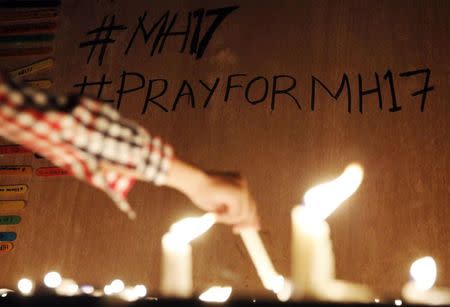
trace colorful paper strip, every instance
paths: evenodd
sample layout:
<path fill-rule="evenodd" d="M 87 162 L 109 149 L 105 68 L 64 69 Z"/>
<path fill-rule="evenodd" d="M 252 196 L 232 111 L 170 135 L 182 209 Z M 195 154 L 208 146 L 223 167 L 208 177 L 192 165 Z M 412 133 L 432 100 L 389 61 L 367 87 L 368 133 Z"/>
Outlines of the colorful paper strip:
<path fill-rule="evenodd" d="M 31 166 L 0 166 L 0 175 L 5 176 L 31 176 L 33 172 L 33 170 Z"/>
<path fill-rule="evenodd" d="M 10 215 L 6 216 L 0 216 L 0 225 L 12 225 L 19 224 L 21 220 L 21 217 L 17 215 Z"/>
<path fill-rule="evenodd" d="M 0 57 L 26 56 L 37 55 L 49 54 L 53 52 L 53 47 L 31 47 L 29 48 L 6 48 L 0 49 Z M 2 18 L 0 13 L 0 20 Z"/>
<path fill-rule="evenodd" d="M 29 21 L 37 19 L 47 19 L 54 18 L 58 16 L 58 8 L 49 8 L 51 9 L 28 10 L 0 10 L 0 19 L 2 22 L 13 21 Z"/>
<path fill-rule="evenodd" d="M 27 9 L 31 8 L 52 7 L 59 6 L 60 4 L 60 0 L 23 0 L 19 1 L 15 0 L 4 0 L 0 2 L 0 7 L 2 8 L 15 9 L 22 8 L 27 8 Z"/>
<path fill-rule="evenodd" d="M 14 247 L 13 243 L 9 242 L 0 242 L 0 254 L 4 254 L 10 252 Z"/>
<path fill-rule="evenodd" d="M 54 34 L 37 34 L 35 35 L 27 35 L 5 36 L 0 36 L 0 44 L 18 44 L 36 42 L 45 42 L 54 40 L 55 36 Z"/>
<path fill-rule="evenodd" d="M 26 185 L 20 184 L 22 185 L 10 185 L 0 186 L 0 195 L 8 195 L 6 196 L 15 195 L 21 195 L 27 192 L 28 188 L 28 186 Z"/>
<path fill-rule="evenodd" d="M 68 171 L 64 169 L 57 167 L 42 167 L 36 170 L 36 175 L 42 177 L 65 176 L 66 176 L 70 175 Z"/>
<path fill-rule="evenodd" d="M 15 241 L 17 237 L 17 234 L 14 232 L 0 232 L 0 241 L 11 242 L 11 241 Z"/>
<path fill-rule="evenodd" d="M 49 58 L 42 60 L 23 67 L 17 69 L 10 72 L 9 74 L 11 78 L 21 77 L 29 75 L 36 72 L 52 68 L 54 64 L 54 60 L 52 58 Z"/>
<path fill-rule="evenodd" d="M 49 89 L 52 85 L 52 81 L 47 79 L 43 79 L 41 80 L 35 80 L 25 81 L 25 83 L 33 87 L 35 87 L 41 89 Z"/>
<path fill-rule="evenodd" d="M 28 149 L 20 145 L 1 145 L 0 148 L 0 155 L 5 154 L 20 154 L 28 153 L 32 152 Z"/>
<path fill-rule="evenodd" d="M 54 32 L 56 28 L 56 22 L 41 22 L 39 23 L 29 23 L 9 25 L 0 25 L 0 35 L 7 35 L 28 34 L 43 33 Z"/>

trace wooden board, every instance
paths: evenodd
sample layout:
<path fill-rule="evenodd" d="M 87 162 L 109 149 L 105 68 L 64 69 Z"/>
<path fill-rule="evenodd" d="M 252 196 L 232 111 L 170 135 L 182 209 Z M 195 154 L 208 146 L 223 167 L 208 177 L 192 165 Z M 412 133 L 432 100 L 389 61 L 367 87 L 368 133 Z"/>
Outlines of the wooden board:
<path fill-rule="evenodd" d="M 178 156 L 205 169 L 241 171 L 246 177 L 258 203 L 262 224 L 262 237 L 277 269 L 283 274 L 290 275 L 290 211 L 310 186 L 338 175 L 350 161 L 360 162 L 365 170 L 365 178 L 358 192 L 329 219 L 334 245 L 338 278 L 365 283 L 387 296 L 398 297 L 402 286 L 409 278 L 408 270 L 412 260 L 427 255 L 434 256 L 438 265 L 438 285 L 450 287 L 450 229 L 447 224 L 450 213 L 450 106 L 448 102 L 450 69 L 450 7 L 447 1 L 169 1 L 63 1 L 54 48 L 55 70 L 35 79 L 53 78 L 55 92 L 79 92 L 84 77 L 89 82 L 107 81 L 100 96 L 117 106 L 122 82 L 123 89 L 142 88 L 122 95 L 119 110 L 124 116 L 132 118 L 172 144 Z M 13 287 L 22 275 L 41 280 L 46 271 L 55 270 L 80 282 L 102 286 L 119 277 L 129 284 L 145 283 L 152 294 L 158 290 L 160 267 L 160 238 L 174 221 L 188 214 L 201 214 L 184 196 L 175 191 L 140 183 L 130 193 L 130 202 L 139 215 L 133 223 L 115 208 L 107 196 L 69 177 L 33 178 L 0 178 L 0 185 L 28 184 L 27 205 L 19 225 L 0 226 L 2 231 L 17 231 L 14 251 L 1 255 L 0 286 Z M 239 295 L 271 296 L 262 287 L 240 240 L 228 227 L 218 226 L 194 243 L 194 284 L 197 292 L 213 284 L 231 284 Z M 205 14 L 200 38 L 219 13 L 213 9 L 240 6 L 227 15 L 213 34 L 202 55 L 189 53 L 197 19 L 192 17 L 186 49 L 181 52 L 184 36 L 168 36 L 160 54 L 161 41 L 155 43 L 156 29 L 146 43 L 140 29 L 126 54 L 141 15 L 147 12 L 143 24 L 147 32 L 168 11 L 168 23 L 177 15 L 173 31 L 185 31 L 189 14 Z M 90 46 L 78 47 L 96 37 L 85 33 L 111 22 L 114 15 L 116 25 L 127 29 L 113 30 L 100 66 L 101 45 L 96 47 L 88 64 Z M 0 156 L 1 164 L 31 165 L 35 168 L 50 166 L 47 161 L 28 155 Z M 0 59 L 1 68 L 12 70 L 42 59 L 38 57 Z M 160 105 L 150 102 L 142 115 L 150 83 L 153 87 L 148 97 L 156 97 L 164 82 L 155 79 L 167 79 L 167 91 L 156 100 Z M 422 94 L 411 95 L 424 88 L 428 70 L 430 87 L 421 112 Z M 187 80 L 195 97 L 195 108 L 187 95 L 176 100 L 177 94 L 190 90 L 183 80 Z M 365 93 L 376 86 L 376 73 L 379 79 L 383 107 L 380 111 L 378 92 Z M 329 95 L 323 85 L 335 96 L 343 77 L 349 77 L 336 101 Z M 208 91 L 218 78 L 217 87 L 205 108 Z M 99 86 L 89 86 L 84 92 L 96 96 Z M 232 87 L 226 102 L 227 83 L 243 87 Z M 311 105 L 313 81 L 315 85 L 314 110 Z M 295 79 L 295 87 L 287 93 L 281 93 L 292 85 Z M 349 114 L 348 87 L 352 98 Z M 396 100 L 393 105 L 393 88 Z"/>

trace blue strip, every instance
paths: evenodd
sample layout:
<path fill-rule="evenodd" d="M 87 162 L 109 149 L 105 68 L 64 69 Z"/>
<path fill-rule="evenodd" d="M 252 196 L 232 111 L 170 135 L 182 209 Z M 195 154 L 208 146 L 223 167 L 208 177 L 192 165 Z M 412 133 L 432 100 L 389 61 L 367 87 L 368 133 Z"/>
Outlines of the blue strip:
<path fill-rule="evenodd" d="M 14 232 L 0 232 L 0 241 L 12 241 L 16 240 L 17 234 Z"/>

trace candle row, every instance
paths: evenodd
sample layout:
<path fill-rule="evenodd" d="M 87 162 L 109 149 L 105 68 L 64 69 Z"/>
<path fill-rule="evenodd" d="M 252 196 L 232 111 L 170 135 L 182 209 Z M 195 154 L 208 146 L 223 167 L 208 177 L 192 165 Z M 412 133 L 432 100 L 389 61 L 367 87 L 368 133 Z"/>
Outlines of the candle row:
<path fill-rule="evenodd" d="M 147 297 L 147 289 L 142 283 L 134 286 L 126 286 L 122 280 L 118 279 L 113 280 L 110 284 L 104 286 L 103 290 L 96 289 L 91 285 L 87 285 L 87 284 L 79 286 L 73 279 L 67 278 L 63 278 L 57 271 L 53 271 L 46 274 L 43 279 L 44 284 L 48 289 L 53 290 L 56 295 L 63 296 L 89 295 L 97 297 L 106 296 L 111 296 L 130 302 Z M 199 298 L 201 301 L 219 303 L 227 301 L 232 292 L 232 288 L 228 286 L 223 287 L 219 286 L 213 286 L 200 294 Z M 23 278 L 18 281 L 17 286 L 19 292 L 23 295 L 28 296 L 33 294 L 35 290 L 35 285 L 33 281 L 27 278 Z M 10 293 L 14 292 L 14 290 L 4 288 L 0 288 L 0 297 L 6 297 Z M 155 300 L 159 300 L 155 297 L 148 297 L 148 299 Z"/>

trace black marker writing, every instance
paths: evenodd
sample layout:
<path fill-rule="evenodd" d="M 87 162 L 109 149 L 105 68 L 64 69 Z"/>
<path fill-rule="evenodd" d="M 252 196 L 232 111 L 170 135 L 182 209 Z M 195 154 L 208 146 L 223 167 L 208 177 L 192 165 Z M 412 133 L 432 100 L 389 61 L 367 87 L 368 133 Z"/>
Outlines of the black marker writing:
<path fill-rule="evenodd" d="M 91 46 L 91 48 L 88 56 L 87 63 L 89 63 L 92 56 L 95 50 L 97 45 L 101 45 L 101 49 L 98 60 L 98 65 L 101 66 L 103 62 L 104 54 L 105 56 L 107 45 L 116 42 L 111 37 L 113 31 L 119 31 L 127 29 L 122 25 L 115 25 L 115 15 L 113 15 L 110 20 L 109 26 L 105 26 L 108 18 L 108 16 L 105 16 L 100 27 L 99 27 L 87 32 L 86 34 L 89 35 L 95 34 L 95 39 L 87 41 L 80 43 L 79 47 L 82 48 L 86 47 Z M 103 33 L 105 33 L 104 38 L 100 38 Z"/>
<path fill-rule="evenodd" d="M 126 47 L 124 54 L 128 55 L 130 51 L 133 47 L 136 41 L 138 34 L 141 33 L 145 44 L 150 44 L 150 56 L 162 53 L 164 49 L 166 41 L 170 38 L 182 38 L 179 53 L 185 52 L 187 46 L 190 38 L 189 53 L 195 56 L 196 60 L 202 58 L 214 34 L 226 17 L 238 8 L 238 6 L 231 6 L 229 7 L 219 8 L 206 10 L 202 8 L 192 12 L 188 12 L 185 18 L 183 27 L 176 23 L 183 17 L 178 13 L 171 13 L 171 11 L 167 11 L 158 19 L 154 22 L 150 24 L 146 22 L 148 14 L 145 10 L 142 16 L 138 17 L 138 23 Z M 208 27 L 205 29 L 205 22 L 211 18 L 214 18 Z M 200 36 L 203 31 L 204 33 L 203 37 Z M 173 29 L 177 27 L 177 30 Z"/>
<path fill-rule="evenodd" d="M 423 72 L 426 76 L 425 77 L 424 85 L 423 89 L 412 93 L 411 96 L 416 96 L 422 93 L 421 106 L 420 108 L 422 113 L 424 111 L 426 98 L 428 92 L 434 90 L 434 86 L 429 87 L 429 83 L 431 72 L 431 70 L 427 68 L 428 69 L 420 69 L 420 70 L 404 72 L 399 74 L 402 77 L 409 77 L 418 74 L 422 74 Z"/>
<path fill-rule="evenodd" d="M 116 84 L 112 82 L 112 78 L 103 74 L 100 80 L 89 80 L 87 76 L 83 76 L 83 81 L 74 85 L 83 94 L 94 94 L 98 100 L 117 103 L 116 106 L 119 110 L 128 95 L 133 93 L 133 101 L 140 100 L 142 104 L 141 115 L 149 111 L 173 112 L 187 109 L 183 106 L 186 101 L 191 110 L 200 107 L 204 109 L 211 105 L 211 101 L 227 103 L 237 103 L 246 102 L 254 106 L 266 105 L 274 112 L 280 102 L 294 103 L 298 110 L 303 110 L 300 101 L 301 94 L 297 85 L 297 78 L 287 74 L 250 76 L 246 73 L 233 73 L 221 78 L 209 78 L 213 81 L 197 80 L 170 80 L 163 78 L 150 78 L 139 72 L 131 72 L 123 70 L 119 75 L 120 81 Z M 355 106 L 360 114 L 364 113 L 364 99 L 370 95 L 378 98 L 378 109 L 383 112 L 383 99 L 382 94 L 391 96 L 388 112 L 393 113 L 402 111 L 406 108 L 404 102 L 401 107 L 397 97 L 397 89 L 406 81 L 394 83 L 394 73 L 389 69 L 380 78 L 377 72 L 372 75 L 376 78 L 364 78 L 360 73 L 351 79 L 347 73 L 343 73 L 339 86 L 332 87 L 325 83 L 315 76 L 311 74 L 310 111 L 315 112 L 321 103 L 317 95 L 320 89 L 337 102 L 343 96 L 347 95 L 346 113 L 352 113 L 352 96 L 357 94 L 358 102 Z M 420 110 L 424 111 L 428 92 L 434 90 L 434 86 L 430 86 L 431 70 L 427 68 L 400 73 L 401 80 L 420 74 L 425 74 L 425 79 L 422 88 L 413 92 L 411 96 L 422 96 Z M 116 93 L 115 99 L 103 99 L 104 89 L 114 85 L 114 90 L 107 93 Z M 372 82 L 376 85 L 368 86 Z"/>

